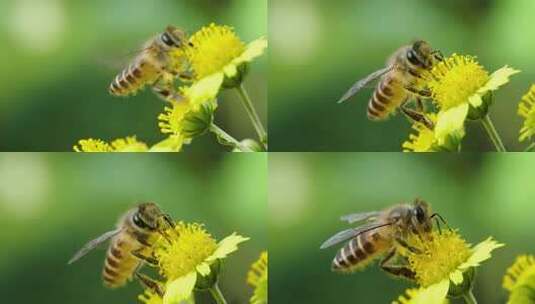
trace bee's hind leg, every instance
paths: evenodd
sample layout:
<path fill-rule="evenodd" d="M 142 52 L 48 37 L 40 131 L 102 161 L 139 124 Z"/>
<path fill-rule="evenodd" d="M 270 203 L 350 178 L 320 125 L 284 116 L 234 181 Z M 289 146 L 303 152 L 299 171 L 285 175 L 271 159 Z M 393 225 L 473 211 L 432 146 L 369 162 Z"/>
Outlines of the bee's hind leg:
<path fill-rule="evenodd" d="M 415 273 L 407 267 L 403 265 L 397 265 L 391 264 L 389 263 L 395 255 L 396 253 L 396 249 L 392 249 L 387 255 L 380 263 L 380 267 L 385 271 L 393 275 L 398 277 L 402 277 L 406 278 L 410 280 L 414 280 L 415 278 Z"/>
<path fill-rule="evenodd" d="M 407 106 L 407 103 L 404 103 L 400 108 L 403 114 L 409 118 L 410 120 L 424 124 L 428 129 L 433 130 L 434 128 L 434 124 L 423 112 L 412 109 Z"/>
<path fill-rule="evenodd" d="M 148 289 L 151 290 L 157 294 L 161 297 L 163 297 L 165 293 L 163 286 L 160 283 L 146 275 L 143 274 L 138 271 L 136 271 L 134 275 L 135 275 L 135 277 L 140 283 L 144 289 Z"/>

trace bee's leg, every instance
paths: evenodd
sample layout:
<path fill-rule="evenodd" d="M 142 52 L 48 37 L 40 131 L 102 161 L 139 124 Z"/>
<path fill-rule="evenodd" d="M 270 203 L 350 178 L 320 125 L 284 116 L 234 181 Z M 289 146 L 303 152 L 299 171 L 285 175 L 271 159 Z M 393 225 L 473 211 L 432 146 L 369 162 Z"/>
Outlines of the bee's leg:
<path fill-rule="evenodd" d="M 165 293 L 163 286 L 158 282 L 155 280 L 143 274 L 138 271 L 136 271 L 134 275 L 135 275 L 135 277 L 140 283 L 144 289 L 148 289 L 151 290 L 155 293 L 161 297 L 163 297 Z"/>
<path fill-rule="evenodd" d="M 397 265 L 389 264 L 389 263 L 395 255 L 396 253 L 396 249 L 392 249 L 387 255 L 380 263 L 380 267 L 385 271 L 395 276 L 402 277 L 406 278 L 410 280 L 414 280 L 415 276 L 415 273 L 407 267 L 402 265 Z"/>
<path fill-rule="evenodd" d="M 158 260 L 153 256 L 148 256 L 146 255 L 142 252 L 144 248 L 142 249 L 140 249 L 132 251 L 131 252 L 132 255 L 141 260 L 150 266 L 155 267 L 159 266 L 158 265 Z"/>
<path fill-rule="evenodd" d="M 422 113 L 425 113 L 425 107 L 423 101 L 421 97 L 417 97 L 416 100 L 416 110 Z"/>
<path fill-rule="evenodd" d="M 154 84 L 152 88 L 153 92 L 161 99 L 168 102 L 179 102 L 185 98 L 174 88 L 174 84 L 173 82 L 174 76 L 161 76 Z"/>
<path fill-rule="evenodd" d="M 396 236 L 395 239 L 396 242 L 401 246 L 405 248 L 413 253 L 417 254 L 421 254 L 422 252 L 421 250 L 415 247 L 408 244 L 405 240 L 398 236 Z"/>
<path fill-rule="evenodd" d="M 414 121 L 419 122 L 425 125 L 428 129 L 433 130 L 434 128 L 434 124 L 424 113 L 408 108 L 406 103 L 404 103 L 400 108 L 403 114 L 407 116 L 410 120 Z"/>
<path fill-rule="evenodd" d="M 444 59 L 444 57 L 441 51 L 440 50 L 436 50 L 432 52 L 431 51 L 431 56 L 432 54 L 434 58 L 438 61 L 443 61 Z"/>
<path fill-rule="evenodd" d="M 168 225 L 172 228 L 174 228 L 176 226 L 170 215 L 166 214 L 164 214 L 161 216 Z"/>
<path fill-rule="evenodd" d="M 405 89 L 411 93 L 412 93 L 420 97 L 427 98 L 431 97 L 431 91 L 430 91 L 427 89 L 418 89 L 412 86 L 405 86 Z"/>

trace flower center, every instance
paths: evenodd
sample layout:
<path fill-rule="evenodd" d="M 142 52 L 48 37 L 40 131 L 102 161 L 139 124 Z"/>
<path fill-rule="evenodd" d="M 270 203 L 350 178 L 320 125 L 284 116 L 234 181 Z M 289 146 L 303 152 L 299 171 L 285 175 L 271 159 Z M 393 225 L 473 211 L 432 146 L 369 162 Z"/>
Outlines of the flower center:
<path fill-rule="evenodd" d="M 235 33 L 231 27 L 211 24 L 194 34 L 191 38 L 192 47 L 188 48 L 187 55 L 190 62 L 196 78 L 198 80 L 223 70 L 223 68 L 243 53 L 245 49 L 245 45 Z"/>
<path fill-rule="evenodd" d="M 217 247 L 217 243 L 208 232 L 204 229 L 202 225 L 196 223 L 190 224 L 179 222 L 174 229 L 170 229 L 167 234 L 170 239 L 162 238 L 158 243 L 155 250 L 155 255 L 159 262 L 161 274 L 165 276 L 167 279 L 172 280 L 183 276 L 195 270 L 197 266 L 201 263 L 215 251 Z"/>
<path fill-rule="evenodd" d="M 489 79 L 488 72 L 471 56 L 464 56 L 453 54 L 452 56 L 435 65 L 430 72 L 428 86 L 431 90 L 433 99 L 437 102 L 441 109 L 446 110 L 469 101 L 469 97 L 477 93 L 478 89 L 482 87 Z"/>
<path fill-rule="evenodd" d="M 455 270 L 460 265 L 468 259 L 471 253 L 468 245 L 456 232 L 450 231 L 443 231 L 439 233 L 435 231 L 430 234 L 429 239 L 421 239 L 415 235 L 410 236 L 408 240 L 409 244 L 423 251 L 422 253 L 413 253 L 407 250 L 403 250 L 402 254 L 408 258 L 410 269 L 416 273 L 416 280 L 421 286 L 426 287 L 439 282 L 445 279 L 449 278 L 449 274 Z"/>
<path fill-rule="evenodd" d="M 523 255 L 518 257 L 513 265 L 507 270 L 507 274 L 504 276 L 503 283 L 503 287 L 509 291 L 513 291 L 516 287 L 521 286 L 526 284 L 535 287 L 535 257 Z"/>

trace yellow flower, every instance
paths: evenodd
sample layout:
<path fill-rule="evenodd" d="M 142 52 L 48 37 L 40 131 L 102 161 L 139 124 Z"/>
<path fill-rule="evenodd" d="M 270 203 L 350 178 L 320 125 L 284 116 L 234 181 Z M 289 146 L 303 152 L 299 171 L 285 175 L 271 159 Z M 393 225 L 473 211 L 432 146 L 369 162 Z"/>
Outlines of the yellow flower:
<path fill-rule="evenodd" d="M 186 53 L 194 73 L 194 77 L 198 88 L 191 97 L 194 104 L 199 94 L 208 95 L 209 99 L 213 99 L 218 93 L 225 80 L 228 82 L 234 82 L 234 86 L 241 83 L 246 64 L 262 54 L 267 47 L 267 40 L 263 37 L 256 40 L 246 45 L 239 38 L 231 27 L 212 24 L 208 26 L 204 27 L 192 36 L 190 40 L 193 46 L 188 48 Z"/>
<path fill-rule="evenodd" d="M 525 119 L 522 127 L 520 131 L 519 141 L 523 141 L 527 139 L 531 139 L 531 138 L 535 133 L 535 85 L 533 85 L 527 94 L 523 96 L 521 101 L 518 107 L 518 114 Z"/>
<path fill-rule="evenodd" d="M 158 116 L 160 130 L 164 134 L 169 134 L 182 137 L 188 139 L 201 135 L 208 131 L 213 121 L 214 112 L 217 107 L 217 103 L 214 99 L 210 100 L 197 100 L 198 104 L 193 104 L 188 97 L 190 89 L 188 88 L 182 88 L 182 92 L 184 93 L 184 100 L 177 102 L 173 102 L 170 106 L 166 106 L 163 113 Z"/>
<path fill-rule="evenodd" d="M 416 131 L 416 134 L 410 134 L 409 139 L 402 144 L 403 152 L 427 152 L 450 151 L 458 151 L 462 140 L 465 134 L 464 126 L 463 122 L 459 124 L 457 119 L 450 119 L 444 116 L 458 115 L 458 111 L 448 111 L 450 112 L 439 113 L 438 117 L 442 117 L 439 121 L 436 114 L 428 114 L 428 118 L 436 125 L 433 131 L 420 122 L 415 122 L 411 128 Z"/>
<path fill-rule="evenodd" d="M 529 304 L 535 303 L 535 257 L 531 255 L 520 255 L 516 260 L 514 264 L 508 269 L 506 274 L 503 279 L 503 287 L 509 291 L 510 293 L 508 304 Z"/>
<path fill-rule="evenodd" d="M 495 249 L 505 245 L 499 244 L 490 237 L 473 248 L 462 239 L 457 232 L 448 230 L 440 233 L 436 231 L 432 231 L 428 239 L 423 239 L 413 235 L 408 238 L 408 244 L 419 249 L 422 253 L 414 253 L 401 247 L 399 253 L 408 259 L 410 269 L 416 273 L 416 282 L 421 286 L 425 288 L 446 282 L 449 287 L 452 282 L 454 287 L 466 283 L 464 274 L 469 275 L 468 270 L 479 266 L 481 262 L 485 261 L 491 257 L 490 253 Z"/>
<path fill-rule="evenodd" d="M 483 102 L 483 97 L 488 93 L 496 90 L 503 85 L 509 82 L 509 77 L 520 72 L 512 68 L 505 66 L 490 75 L 476 60 L 474 56 L 465 56 L 454 54 L 452 56 L 436 64 L 426 76 L 427 80 L 427 85 L 432 93 L 432 98 L 439 107 L 441 112 L 446 112 L 457 108 L 458 113 L 463 113 L 463 115 L 455 115 L 456 119 L 460 119 L 464 122 L 470 110 L 482 112 L 483 117 L 487 113 L 489 104 Z M 479 114 L 477 118 L 481 118 Z"/>
<path fill-rule="evenodd" d="M 409 139 L 402 144 L 403 152 L 433 152 L 433 145 L 435 141 L 434 131 L 430 129 L 422 123 L 418 122 L 413 122 L 412 128 L 417 134 L 410 134 Z M 436 114 L 431 114 L 427 117 L 434 123 L 436 123 Z"/>
<path fill-rule="evenodd" d="M 449 285 L 447 281 L 441 281 L 440 283 L 433 285 L 428 288 L 410 289 L 406 290 L 406 295 L 399 296 L 398 300 L 392 302 L 392 304 L 443 304 L 448 303 L 446 298 L 448 291 Z"/>
<path fill-rule="evenodd" d="M 190 298 L 195 287 L 199 280 L 212 275 L 217 278 L 218 273 L 217 266 L 219 261 L 224 259 L 231 253 L 238 249 L 237 245 L 249 239 L 234 233 L 217 243 L 215 239 L 204 229 L 202 225 L 194 223 L 190 224 L 179 222 L 174 229 L 170 229 L 166 233 L 170 239 L 163 238 L 158 241 L 155 247 L 154 253 L 159 263 L 160 273 L 167 279 L 166 290 L 163 300 L 163 304 L 174 304 L 184 300 Z"/>
<path fill-rule="evenodd" d="M 268 303 L 268 255 L 267 251 L 261 252 L 261 254 L 259 259 L 252 265 L 247 277 L 247 281 L 251 286 L 255 287 L 254 293 L 250 300 L 250 304 L 264 304 Z"/>
<path fill-rule="evenodd" d="M 146 144 L 137 140 L 135 136 L 131 136 L 123 139 L 117 139 L 111 142 L 110 144 L 99 139 L 84 139 L 79 141 L 78 144 L 73 147 L 74 151 L 79 152 L 145 152 L 149 150 Z"/>

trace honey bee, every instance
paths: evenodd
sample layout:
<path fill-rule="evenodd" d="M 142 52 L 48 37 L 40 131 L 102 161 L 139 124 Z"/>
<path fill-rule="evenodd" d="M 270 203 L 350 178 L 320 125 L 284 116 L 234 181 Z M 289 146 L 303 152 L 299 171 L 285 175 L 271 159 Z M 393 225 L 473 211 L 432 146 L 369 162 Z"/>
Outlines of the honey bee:
<path fill-rule="evenodd" d="M 352 86 L 338 102 L 341 103 L 347 100 L 353 96 L 368 84 L 374 80 L 380 78 L 375 90 L 368 104 L 367 115 L 370 120 L 375 121 L 385 120 L 399 108 L 409 119 L 420 122 L 424 124 L 432 130 L 434 124 L 425 116 L 422 98 L 427 98 L 431 95 L 429 91 L 422 87 L 422 75 L 423 71 L 430 70 L 435 63 L 443 60 L 443 56 L 440 51 L 432 49 L 429 43 L 419 40 L 410 45 L 402 46 L 387 60 L 386 67 L 377 71 L 358 81 Z M 408 107 L 408 102 L 413 99 L 416 100 L 416 110 Z"/>
<path fill-rule="evenodd" d="M 182 30 L 173 26 L 168 26 L 164 32 L 154 37 L 147 41 L 141 51 L 130 64 L 117 75 L 109 87 L 110 94 L 117 96 L 128 96 L 136 93 L 147 85 L 152 87 L 156 94 L 165 100 L 176 99 L 180 99 L 180 97 L 172 88 L 172 82 L 178 77 L 189 77 L 187 71 L 187 63 L 184 57 L 179 59 L 171 55 L 176 51 L 181 50 L 191 45 L 189 41 L 186 33 Z"/>
<path fill-rule="evenodd" d="M 78 260 L 100 244 L 110 240 L 110 244 L 107 253 L 102 274 L 104 285 L 109 288 L 117 288 L 123 286 L 131 279 L 134 274 L 143 284 L 147 285 L 154 284 L 149 278 L 136 272 L 144 263 L 152 265 L 156 264 L 156 260 L 152 256 L 152 246 L 166 228 L 175 226 L 169 215 L 163 213 L 157 205 L 149 202 L 150 203 L 142 203 L 127 211 L 118 221 L 116 229 L 105 233 L 95 239 L 88 242 L 69 260 L 68 264 L 72 264 Z"/>
<path fill-rule="evenodd" d="M 384 256 L 380 263 L 380 267 L 389 273 L 410 279 L 414 279 L 415 273 L 402 263 L 392 263 L 393 258 L 397 255 L 397 245 L 419 254 L 420 250 L 407 243 L 407 238 L 410 234 L 417 235 L 424 240 L 429 239 L 432 228 L 432 219 L 438 217 L 445 223 L 444 219 L 437 213 L 431 214 L 430 206 L 423 200 L 417 199 L 411 204 L 406 203 L 395 205 L 382 211 L 376 211 L 352 214 L 340 217 L 342 221 L 346 221 L 351 224 L 359 222 L 364 222 L 361 226 L 345 230 L 336 234 L 323 243 L 320 248 L 324 249 L 344 241 L 350 240 L 343 248 L 339 250 L 332 262 L 332 270 L 339 272 L 350 272 L 360 269 L 379 257 Z"/>

